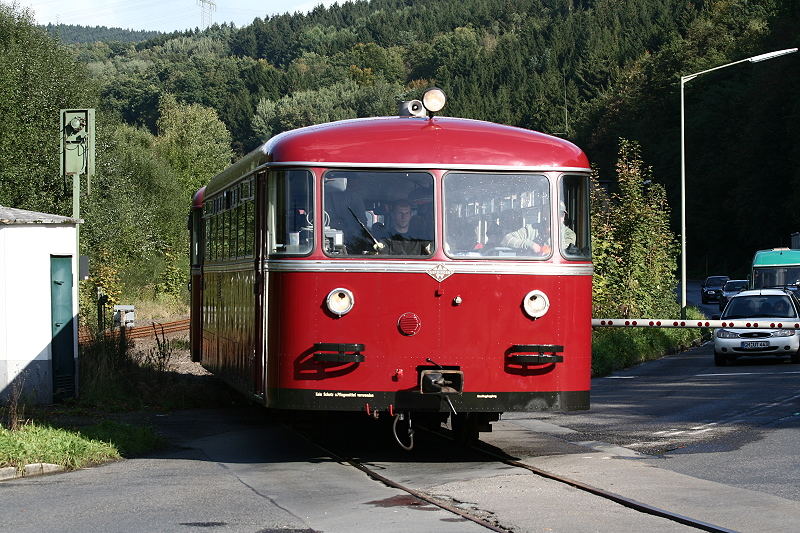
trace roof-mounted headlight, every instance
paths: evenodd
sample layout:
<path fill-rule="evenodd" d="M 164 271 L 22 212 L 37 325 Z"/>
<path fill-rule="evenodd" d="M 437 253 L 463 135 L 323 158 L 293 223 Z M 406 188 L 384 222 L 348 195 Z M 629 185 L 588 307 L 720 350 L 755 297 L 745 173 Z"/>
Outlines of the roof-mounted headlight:
<path fill-rule="evenodd" d="M 329 293 L 326 299 L 326 304 L 329 311 L 334 314 L 340 317 L 351 311 L 354 305 L 354 295 L 350 290 L 343 288 L 336 288 Z"/>
<path fill-rule="evenodd" d="M 404 101 L 399 103 L 399 116 L 410 116 L 422 118 L 427 115 L 432 116 L 436 113 L 442 110 L 446 102 L 446 96 L 443 90 L 437 87 L 433 87 L 425 91 L 421 100 Z"/>
<path fill-rule="evenodd" d="M 443 90 L 439 88 L 434 87 L 425 91 L 422 98 L 423 106 L 431 113 L 435 113 L 441 111 L 445 105 L 446 101 L 446 96 Z"/>

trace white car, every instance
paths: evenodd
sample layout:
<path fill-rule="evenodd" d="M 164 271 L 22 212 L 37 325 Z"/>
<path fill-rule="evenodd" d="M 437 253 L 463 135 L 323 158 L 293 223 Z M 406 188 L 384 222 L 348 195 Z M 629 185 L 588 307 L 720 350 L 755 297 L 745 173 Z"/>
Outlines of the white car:
<path fill-rule="evenodd" d="M 716 365 L 723 366 L 741 356 L 790 356 L 793 363 L 800 363 L 800 331 L 789 329 L 717 328 L 714 333 L 714 360 Z M 742 291 L 731 297 L 720 320 L 752 320 L 757 322 L 789 324 L 800 323 L 800 315 L 795 298 L 783 289 L 758 289 Z"/>

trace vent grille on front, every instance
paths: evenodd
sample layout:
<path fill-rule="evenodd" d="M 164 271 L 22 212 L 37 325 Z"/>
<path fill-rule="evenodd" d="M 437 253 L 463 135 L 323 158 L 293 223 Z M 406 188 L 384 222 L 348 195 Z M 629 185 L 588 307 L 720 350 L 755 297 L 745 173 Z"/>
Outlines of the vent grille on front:
<path fill-rule="evenodd" d="M 416 314 L 409 312 L 400 315 L 398 322 L 398 328 L 403 335 L 412 336 L 419 332 L 421 325 L 421 320 Z"/>

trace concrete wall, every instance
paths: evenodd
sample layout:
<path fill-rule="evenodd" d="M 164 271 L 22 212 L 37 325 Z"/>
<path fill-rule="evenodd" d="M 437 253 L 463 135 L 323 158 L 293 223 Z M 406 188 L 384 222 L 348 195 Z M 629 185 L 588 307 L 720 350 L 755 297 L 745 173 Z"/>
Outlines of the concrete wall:
<path fill-rule="evenodd" d="M 74 226 L 45 224 L 0 225 L 0 397 L 8 395 L 11 383 L 15 380 L 23 379 L 25 392 L 29 399 L 41 403 L 51 403 L 53 390 L 51 360 L 51 345 L 52 335 L 51 322 L 50 255 L 72 256 L 73 283 L 74 353 L 77 358 L 77 316 L 78 312 L 76 235 Z"/>

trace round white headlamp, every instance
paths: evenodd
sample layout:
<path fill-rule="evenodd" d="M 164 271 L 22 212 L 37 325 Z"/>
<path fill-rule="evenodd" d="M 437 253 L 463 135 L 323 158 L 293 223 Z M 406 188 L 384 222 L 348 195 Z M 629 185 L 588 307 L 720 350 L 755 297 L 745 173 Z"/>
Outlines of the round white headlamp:
<path fill-rule="evenodd" d="M 326 299 L 327 308 L 332 313 L 340 317 L 350 312 L 354 305 L 354 295 L 350 290 L 343 288 L 336 288 L 329 293 Z"/>
<path fill-rule="evenodd" d="M 443 90 L 437 87 L 433 87 L 425 91 L 422 98 L 423 106 L 430 112 L 435 113 L 441 110 L 445 106 L 446 100 L 446 96 Z"/>
<path fill-rule="evenodd" d="M 525 313 L 532 318 L 536 319 L 545 315 L 549 309 L 550 305 L 549 299 L 544 292 L 537 290 L 533 290 L 526 294 L 522 302 Z"/>

